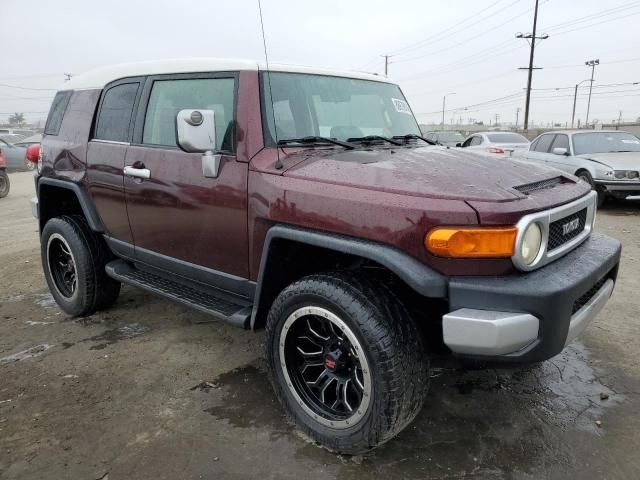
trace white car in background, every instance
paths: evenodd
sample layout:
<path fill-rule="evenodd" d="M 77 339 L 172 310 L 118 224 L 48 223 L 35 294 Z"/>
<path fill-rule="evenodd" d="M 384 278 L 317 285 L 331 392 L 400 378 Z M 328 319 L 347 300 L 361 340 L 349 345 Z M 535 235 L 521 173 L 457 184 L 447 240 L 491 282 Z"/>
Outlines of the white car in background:
<path fill-rule="evenodd" d="M 458 146 L 480 154 L 497 157 L 521 157 L 527 150 L 530 144 L 529 140 L 525 137 L 517 133 L 512 132 L 492 131 L 486 132 L 476 132 L 467 137 L 463 143 L 456 145 Z"/>
<path fill-rule="evenodd" d="M 541 162 L 574 175 L 591 184 L 598 193 L 598 201 L 600 206 L 608 196 L 621 199 L 634 195 L 640 195 L 640 139 L 628 132 L 613 130 L 571 130 L 544 133 L 536 138 L 531 144 L 529 151 L 525 153 L 525 159 L 534 162 Z"/>

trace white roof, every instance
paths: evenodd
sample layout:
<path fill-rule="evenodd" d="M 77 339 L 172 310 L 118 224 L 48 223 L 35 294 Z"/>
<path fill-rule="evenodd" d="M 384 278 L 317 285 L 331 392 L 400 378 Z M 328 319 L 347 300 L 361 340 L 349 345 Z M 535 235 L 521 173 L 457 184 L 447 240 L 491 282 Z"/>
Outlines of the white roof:
<path fill-rule="evenodd" d="M 112 81 L 127 77 L 164 74 L 227 71 L 256 70 L 266 70 L 266 66 L 255 61 L 234 59 L 204 58 L 187 58 L 183 59 L 172 59 L 120 64 L 98 68 L 76 76 L 61 85 L 60 90 L 100 89 Z M 384 77 L 367 73 L 352 71 L 342 71 L 315 67 L 280 64 L 269 64 L 270 71 L 316 74 L 370 80 L 389 83 L 394 83 Z"/>

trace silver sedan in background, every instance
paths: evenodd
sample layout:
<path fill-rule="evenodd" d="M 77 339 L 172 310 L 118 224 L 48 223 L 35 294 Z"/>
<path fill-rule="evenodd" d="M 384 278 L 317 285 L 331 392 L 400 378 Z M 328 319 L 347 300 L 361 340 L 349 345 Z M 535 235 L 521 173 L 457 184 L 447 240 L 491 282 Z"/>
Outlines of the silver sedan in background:
<path fill-rule="evenodd" d="M 547 132 L 537 137 L 531 144 L 529 151 L 524 154 L 527 161 L 541 162 L 579 177 L 591 185 L 598 193 L 599 205 L 608 197 L 623 199 L 629 196 L 640 195 L 640 139 L 628 132 L 613 130 L 570 130 Z"/>
<path fill-rule="evenodd" d="M 517 133 L 512 132 L 495 131 L 477 132 L 467 137 L 463 143 L 456 145 L 479 154 L 496 157 L 522 157 L 524 153 L 528 150 L 530 143 L 527 138 Z"/>

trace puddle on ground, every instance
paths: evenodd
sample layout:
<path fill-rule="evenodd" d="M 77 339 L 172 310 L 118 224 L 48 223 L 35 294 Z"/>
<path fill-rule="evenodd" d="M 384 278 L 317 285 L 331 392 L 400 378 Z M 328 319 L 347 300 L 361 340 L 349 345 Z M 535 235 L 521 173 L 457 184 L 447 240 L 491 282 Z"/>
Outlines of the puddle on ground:
<path fill-rule="evenodd" d="M 30 358 L 38 356 L 45 352 L 47 350 L 53 347 L 53 345 L 47 344 L 40 344 L 25 350 L 0 358 L 0 364 L 7 364 L 16 362 Z"/>
<path fill-rule="evenodd" d="M 136 337 L 142 335 L 151 329 L 148 327 L 137 323 L 133 323 L 116 328 L 104 331 L 102 334 L 83 340 L 84 341 L 103 342 L 89 348 L 91 350 L 101 350 L 119 341 Z"/>
<path fill-rule="evenodd" d="M 285 412 L 281 408 L 272 390 L 266 371 L 252 365 L 248 365 L 223 374 L 210 382 L 202 382 L 191 389 L 200 390 L 211 396 L 211 401 L 214 405 L 204 410 L 218 419 L 226 420 L 233 426 L 241 428 L 260 428 L 265 427 L 271 431 L 271 437 L 274 438 L 291 433 L 293 426 L 288 422 Z"/>
<path fill-rule="evenodd" d="M 470 475 L 502 478 L 506 472 L 533 472 L 550 465 L 573 465 L 579 461 L 575 451 L 587 442 L 598 442 L 607 429 L 605 410 L 620 404 L 626 397 L 603 383 L 601 374 L 589 364 L 589 351 L 577 341 L 555 358 L 534 366 L 493 369 L 464 369 L 436 364 L 431 371 L 431 387 L 422 412 L 399 436 L 355 463 L 344 456 L 338 456 L 299 439 L 276 399 L 265 372 L 253 365 L 228 372 L 211 381 L 198 384 L 192 389 L 201 391 L 205 404 L 213 404 L 206 412 L 239 428 L 253 428 L 273 431 L 275 436 L 289 435 L 299 447 L 295 456 L 323 464 L 341 462 L 340 479 L 360 478 L 366 473 L 401 478 L 460 477 Z M 595 423 L 602 420 L 601 427 Z"/>
<path fill-rule="evenodd" d="M 48 291 L 47 293 L 39 294 L 34 295 L 34 302 L 38 305 L 44 308 L 58 308 L 57 304 L 51 294 Z"/>

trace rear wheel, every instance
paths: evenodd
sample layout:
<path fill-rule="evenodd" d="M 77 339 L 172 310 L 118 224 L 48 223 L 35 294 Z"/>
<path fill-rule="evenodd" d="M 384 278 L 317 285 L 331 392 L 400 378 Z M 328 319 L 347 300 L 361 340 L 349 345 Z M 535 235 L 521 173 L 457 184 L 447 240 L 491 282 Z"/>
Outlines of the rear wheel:
<path fill-rule="evenodd" d="M 46 280 L 52 295 L 62 310 L 72 316 L 88 315 L 99 309 L 108 307 L 115 302 L 120 290 L 120 284 L 107 276 L 104 269 L 108 256 L 108 251 L 102 240 L 91 231 L 83 217 L 77 216 L 56 217 L 48 221 L 43 229 L 41 237 L 41 256 Z"/>
<path fill-rule="evenodd" d="M 590 173 L 586 170 L 582 170 L 577 172 L 577 176 L 581 179 L 587 183 L 591 185 L 592 189 L 597 192 L 597 206 L 600 207 L 603 205 L 606 198 L 606 193 L 602 190 L 597 187 Z"/>
<path fill-rule="evenodd" d="M 1 171 L 0 169 L 0 198 L 6 197 L 9 193 L 10 189 L 10 182 L 8 174 L 7 174 L 6 170 L 2 169 Z"/>
<path fill-rule="evenodd" d="M 421 336 L 407 310 L 393 293 L 383 285 L 375 284 L 355 275 L 321 274 L 304 278 L 287 287 L 274 302 L 267 320 L 267 355 L 270 378 L 279 400 L 302 429 L 315 440 L 331 450 L 351 454 L 367 451 L 389 440 L 409 424 L 421 409 L 428 386 L 428 363 Z"/>

